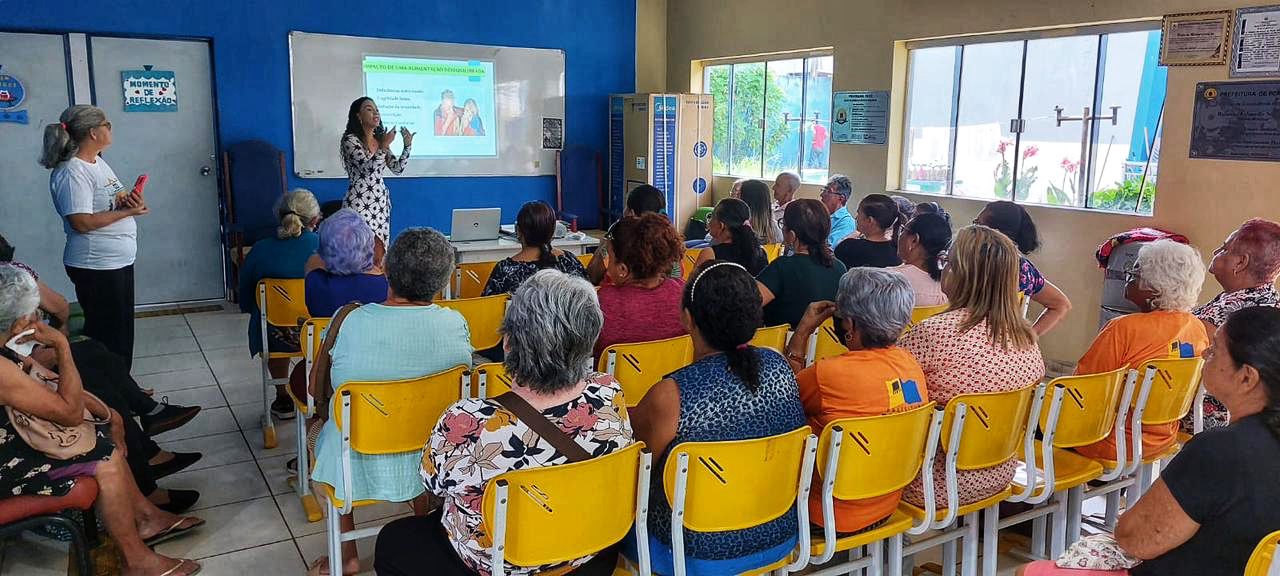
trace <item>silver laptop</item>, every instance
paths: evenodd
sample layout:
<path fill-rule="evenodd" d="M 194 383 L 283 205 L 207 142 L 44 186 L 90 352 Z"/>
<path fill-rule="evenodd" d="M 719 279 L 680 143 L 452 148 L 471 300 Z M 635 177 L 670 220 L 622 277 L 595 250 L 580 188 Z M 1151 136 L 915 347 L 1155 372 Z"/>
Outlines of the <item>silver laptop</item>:
<path fill-rule="evenodd" d="M 494 240 L 499 238 L 500 208 L 484 208 L 482 209 L 453 209 L 452 214 L 452 224 L 450 240 L 454 242 L 466 242 L 471 241 Z"/>

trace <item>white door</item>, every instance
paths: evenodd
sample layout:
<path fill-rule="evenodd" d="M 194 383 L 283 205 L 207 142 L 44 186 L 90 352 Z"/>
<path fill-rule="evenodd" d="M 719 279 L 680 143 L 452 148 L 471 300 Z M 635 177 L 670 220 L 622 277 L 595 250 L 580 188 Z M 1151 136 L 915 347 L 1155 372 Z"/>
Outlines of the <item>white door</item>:
<path fill-rule="evenodd" d="M 113 126 L 114 144 L 103 154 L 122 181 L 130 184 L 142 173 L 150 174 L 145 194 L 151 213 L 138 219 L 138 253 L 135 267 L 137 304 L 144 305 L 224 298 L 218 195 L 216 149 L 210 47 L 206 41 L 137 39 L 91 36 L 88 43 L 95 104 L 104 109 Z M 148 65 L 152 70 L 174 72 L 177 100 L 176 111 L 125 112 L 122 71 L 144 70 Z"/>
<path fill-rule="evenodd" d="M 61 113 L 70 103 L 68 77 L 63 36 L 52 34 L 0 33 L 0 75 L 11 76 L 22 84 L 23 100 L 12 110 L 26 113 L 26 123 L 0 122 L 0 233 L 16 248 L 15 259 L 34 268 L 52 288 L 74 299 L 74 292 L 63 268 L 62 255 L 65 239 L 60 219 L 53 207 L 49 187 L 49 171 L 38 164 L 45 125 L 57 122 Z"/>

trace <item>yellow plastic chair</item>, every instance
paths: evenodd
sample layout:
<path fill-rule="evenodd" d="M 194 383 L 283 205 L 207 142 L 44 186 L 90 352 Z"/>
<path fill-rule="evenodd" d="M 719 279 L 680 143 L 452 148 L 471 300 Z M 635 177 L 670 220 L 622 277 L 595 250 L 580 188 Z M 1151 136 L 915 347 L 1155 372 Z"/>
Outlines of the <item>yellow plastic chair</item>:
<path fill-rule="evenodd" d="M 308 390 L 303 398 L 297 397 L 292 387 L 286 385 L 285 390 L 292 400 L 298 413 L 295 419 L 296 440 L 297 474 L 293 481 L 301 499 L 302 507 L 309 523 L 319 521 L 323 516 L 322 511 L 310 487 L 310 457 L 307 445 L 307 421 L 315 415 L 314 399 Z M 303 323 L 301 340 L 304 356 L 304 373 L 309 375 L 323 344 L 323 334 L 330 324 L 331 318 L 313 318 L 308 319 Z"/>
<path fill-rule="evenodd" d="M 934 306 L 920 306 L 913 308 L 911 316 L 910 326 L 918 325 L 925 320 L 933 316 L 946 312 L 949 308 L 949 304 L 943 304 Z"/>
<path fill-rule="evenodd" d="M 753 346 L 772 349 L 783 354 L 790 329 L 790 325 L 784 324 L 779 326 L 765 327 L 758 329 L 751 342 Z"/>
<path fill-rule="evenodd" d="M 1280 573 L 1280 565 L 1276 564 L 1274 560 L 1280 541 L 1280 530 L 1266 536 L 1255 548 L 1245 568 L 1244 576 L 1274 576 Z"/>
<path fill-rule="evenodd" d="M 1031 555 L 1045 557 L 1046 521 L 1053 521 L 1049 558 L 1059 557 L 1067 546 L 1079 539 L 1081 514 L 1084 491 L 1088 483 L 1095 480 L 1109 481 L 1119 476 L 1120 469 L 1105 470 L 1101 464 L 1074 452 L 1071 448 L 1089 445 L 1107 438 L 1116 426 L 1116 409 L 1126 391 L 1132 397 L 1133 380 L 1127 377 L 1129 370 L 1123 368 L 1099 374 L 1059 377 L 1048 383 L 1053 390 L 1052 399 L 1032 414 L 1043 437 L 1028 444 L 1022 460 L 1023 473 L 1014 480 L 1012 501 L 1033 505 L 1032 509 L 1001 519 L 998 528 L 1003 529 L 1029 520 L 1033 521 Z M 1055 503 L 1043 506 L 1052 497 Z"/>
<path fill-rule="evenodd" d="M 857 500 L 882 496 L 901 490 L 916 478 L 926 463 L 931 471 L 940 436 L 943 414 L 933 401 L 907 411 L 878 416 L 841 419 L 827 423 L 820 438 L 818 450 L 819 474 L 821 479 L 824 537 L 811 545 L 811 560 L 814 565 L 826 564 L 840 551 L 869 547 L 866 557 L 811 573 L 817 575 L 858 573 L 873 566 L 873 574 L 885 560 L 884 541 L 888 540 L 888 574 L 901 574 L 903 535 L 909 533 L 922 533 L 928 528 L 927 520 L 916 526 L 911 517 L 900 511 L 894 513 L 878 528 L 851 536 L 837 538 L 834 500 Z"/>
<path fill-rule="evenodd" d="M 478 351 L 492 348 L 501 343 L 501 336 L 499 332 L 505 313 L 509 295 L 505 294 L 501 294 L 486 297 L 446 300 L 437 302 L 440 306 L 457 310 L 466 319 L 470 333 L 472 347 Z"/>
<path fill-rule="evenodd" d="M 769 522 L 787 513 L 794 505 L 798 516 L 798 546 L 795 562 L 788 563 L 786 558 L 759 569 L 796 571 L 808 564 L 810 549 L 808 499 L 818 441 L 808 425 L 789 432 L 759 439 L 718 442 L 686 442 L 671 448 L 663 473 L 665 494 L 671 509 L 671 543 L 675 576 L 685 576 L 684 528 L 700 532 L 716 532 L 745 529 Z"/>
<path fill-rule="evenodd" d="M 331 566 L 342 566 L 342 543 L 378 535 L 382 525 L 342 532 L 338 517 L 350 513 L 354 508 L 375 504 L 378 500 L 354 500 L 351 492 L 352 482 L 351 457 L 352 450 L 365 454 L 389 454 L 422 451 L 445 409 L 469 394 L 470 376 L 467 366 L 459 365 L 447 370 L 417 378 L 380 382 L 346 382 L 335 390 L 334 397 L 339 403 L 333 414 L 334 423 L 341 438 L 340 460 L 344 487 L 343 494 L 337 494 L 333 486 L 317 482 L 317 488 L 327 499 L 327 542 Z"/>
<path fill-rule="evenodd" d="M 680 263 L 682 268 L 682 278 L 686 281 L 688 281 L 694 269 L 694 266 L 703 249 L 704 248 L 689 248 L 684 251 L 682 259 Z"/>
<path fill-rule="evenodd" d="M 493 543 L 490 570 L 491 576 L 503 576 L 509 564 L 520 567 L 531 567 L 563 563 L 597 553 L 621 541 L 634 526 L 640 546 L 640 574 L 649 574 L 647 522 L 639 520 L 647 517 L 649 484 L 651 475 L 651 456 L 640 441 L 613 453 L 581 462 L 506 472 L 493 479 L 484 490 L 482 509 L 484 525 L 492 528 L 490 534 Z"/>
<path fill-rule="evenodd" d="M 475 367 L 472 372 L 472 394 L 477 398 L 494 398 L 511 390 L 511 379 L 506 373 L 502 363 L 485 363 Z"/>
<path fill-rule="evenodd" d="M 832 319 L 826 319 L 819 327 L 809 341 L 808 359 L 807 364 L 811 365 L 822 359 L 833 356 L 837 356 L 849 351 L 837 335 L 835 331 Z"/>
<path fill-rule="evenodd" d="M 481 262 L 479 263 L 463 263 L 457 265 L 453 279 L 453 289 L 451 295 L 453 299 L 464 299 L 480 297 L 495 267 L 498 262 Z"/>
<path fill-rule="evenodd" d="M 269 352 L 269 325 L 297 329 L 309 316 L 304 297 L 304 279 L 286 279 L 266 278 L 257 283 L 257 295 L 262 353 L 260 354 L 264 404 L 263 421 L 264 448 L 271 449 L 277 447 L 277 435 L 271 415 L 270 405 L 274 397 L 273 386 L 284 385 L 287 390 L 288 378 L 272 378 L 268 365 L 269 360 L 301 358 L 304 354 L 301 350 L 294 352 Z"/>
<path fill-rule="evenodd" d="M 960 540 L 962 545 L 961 572 L 964 576 L 995 574 L 998 553 L 996 532 L 999 504 L 1013 495 L 1011 485 L 987 498 L 964 505 L 959 505 L 957 471 L 989 468 L 1007 462 L 1016 457 L 1025 444 L 1033 399 L 1039 389 L 1043 395 L 1043 385 L 1035 384 L 1020 389 L 1003 392 L 964 394 L 952 398 L 945 407 L 941 444 L 945 451 L 946 491 L 948 498 L 947 509 L 935 511 L 930 528 L 941 532 L 903 548 L 906 556 L 941 544 L 944 548 L 944 570 L 953 574 L 956 557 L 955 540 Z M 982 569 L 978 571 L 979 515 L 984 517 L 988 537 L 983 541 Z M 929 519 L 928 510 L 903 502 L 899 509 L 916 519 Z M 956 521 L 960 516 L 966 520 L 962 529 Z M 926 491 L 925 498 L 928 503 L 931 495 Z"/>
<path fill-rule="evenodd" d="M 584 268 L 588 267 L 593 257 L 593 253 L 584 253 L 576 256 L 576 257 Z"/>
<path fill-rule="evenodd" d="M 765 244 L 761 247 L 764 249 L 768 262 L 772 263 L 775 260 L 782 254 L 783 248 L 783 244 Z"/>
<path fill-rule="evenodd" d="M 622 387 L 627 407 L 636 406 L 650 388 L 669 374 L 692 363 L 693 359 L 692 339 L 686 335 L 668 339 L 646 342 L 611 345 L 603 351 L 598 361 L 598 371 L 607 373 L 614 377 Z"/>

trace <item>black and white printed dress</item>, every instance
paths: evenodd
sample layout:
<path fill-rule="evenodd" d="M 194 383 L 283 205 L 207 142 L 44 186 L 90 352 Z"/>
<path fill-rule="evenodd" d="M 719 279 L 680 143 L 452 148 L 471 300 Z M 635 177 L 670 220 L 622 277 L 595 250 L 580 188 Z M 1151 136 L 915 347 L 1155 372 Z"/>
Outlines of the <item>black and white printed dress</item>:
<path fill-rule="evenodd" d="M 349 178 L 349 189 L 343 201 L 344 207 L 351 208 L 363 217 L 376 235 L 389 244 L 389 238 L 391 203 L 388 190 L 384 182 L 382 174 L 384 169 L 388 169 L 394 174 L 402 173 L 407 163 L 412 146 L 406 145 L 398 157 L 391 156 L 390 151 L 382 150 L 371 154 L 356 135 L 348 134 L 342 139 L 340 150 L 344 166 Z"/>

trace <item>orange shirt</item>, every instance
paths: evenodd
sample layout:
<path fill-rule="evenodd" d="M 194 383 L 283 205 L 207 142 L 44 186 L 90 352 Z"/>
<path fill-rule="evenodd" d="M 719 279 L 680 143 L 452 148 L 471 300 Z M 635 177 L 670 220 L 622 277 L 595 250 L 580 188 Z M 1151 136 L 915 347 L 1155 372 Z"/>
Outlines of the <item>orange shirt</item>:
<path fill-rule="evenodd" d="M 887 348 L 852 351 L 822 360 L 800 372 L 797 376 L 801 400 L 811 428 L 819 435 L 828 423 L 843 418 L 879 415 L 913 408 L 929 401 L 924 374 L 915 358 L 908 352 L 896 346 Z M 901 490 L 880 497 L 850 501 L 836 500 L 834 507 L 838 532 L 854 532 L 889 516 L 896 509 L 901 496 Z M 810 517 L 813 524 L 823 525 L 821 483 L 816 473 L 810 499 Z"/>
<path fill-rule="evenodd" d="M 1183 358 L 1200 356 L 1209 344 L 1209 338 L 1202 322 L 1188 312 L 1159 310 L 1148 313 L 1134 313 L 1114 319 L 1105 326 L 1078 364 L 1076 371 L 1077 375 L 1104 373 L 1124 367 L 1138 369 L 1147 361 L 1162 358 Z M 1163 425 L 1142 427 L 1144 455 L 1156 454 L 1170 447 L 1176 438 L 1178 422 Z M 1115 460 L 1117 452 L 1115 430 L 1110 437 L 1092 445 L 1075 448 L 1078 453 L 1092 458 Z"/>

